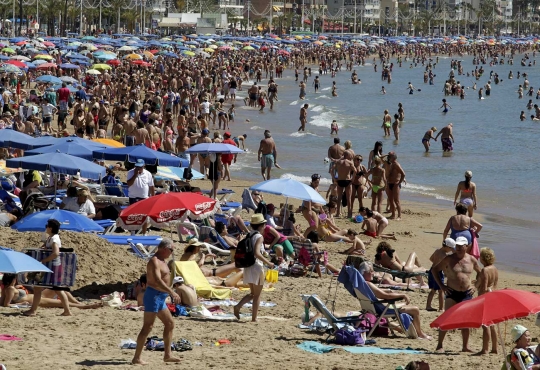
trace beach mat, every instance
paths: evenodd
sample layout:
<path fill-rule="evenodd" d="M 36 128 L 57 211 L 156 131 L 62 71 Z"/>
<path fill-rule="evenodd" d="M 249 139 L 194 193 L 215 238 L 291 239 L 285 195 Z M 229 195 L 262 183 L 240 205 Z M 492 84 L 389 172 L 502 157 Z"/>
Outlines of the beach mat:
<path fill-rule="evenodd" d="M 406 354 L 422 354 L 425 352 L 414 350 L 409 348 L 405 349 L 393 348 L 368 347 L 362 346 L 334 346 L 322 344 L 318 342 L 312 341 L 306 341 L 297 345 L 297 347 L 305 351 L 318 354 L 322 354 L 327 353 L 335 349 L 342 349 L 348 352 L 356 354 L 379 354 L 383 355 Z"/>

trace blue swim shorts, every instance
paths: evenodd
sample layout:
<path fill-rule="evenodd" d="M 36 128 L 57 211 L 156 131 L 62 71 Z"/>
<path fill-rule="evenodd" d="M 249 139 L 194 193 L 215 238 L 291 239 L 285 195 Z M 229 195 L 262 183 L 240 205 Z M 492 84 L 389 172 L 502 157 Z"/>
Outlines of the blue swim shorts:
<path fill-rule="evenodd" d="M 155 289 L 151 287 L 147 287 L 145 291 L 143 300 L 145 312 L 154 312 L 156 313 L 162 310 L 167 308 L 165 303 L 166 299 L 169 295 L 168 293 L 162 292 Z"/>

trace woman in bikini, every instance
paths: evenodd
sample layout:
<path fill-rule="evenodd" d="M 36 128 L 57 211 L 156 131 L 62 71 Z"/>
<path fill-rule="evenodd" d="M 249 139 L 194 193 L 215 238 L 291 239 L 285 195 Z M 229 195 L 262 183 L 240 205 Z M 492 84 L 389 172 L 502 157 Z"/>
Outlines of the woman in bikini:
<path fill-rule="evenodd" d="M 389 114 L 388 110 L 386 110 L 384 111 L 383 122 L 381 128 L 385 129 L 384 130 L 384 136 L 390 136 L 390 129 L 392 126 L 392 119 L 390 115 Z"/>
<path fill-rule="evenodd" d="M 327 242 L 337 242 L 342 241 L 353 244 L 350 248 L 343 252 L 344 254 L 365 255 L 365 245 L 363 241 L 358 237 L 358 233 L 351 229 L 336 230 L 330 222 L 328 222 L 327 214 L 323 213 L 319 215 L 319 226 L 317 232 L 320 240 Z"/>
<path fill-rule="evenodd" d="M 360 210 L 360 214 L 364 217 L 364 221 L 362 225 L 362 229 L 365 230 L 364 234 L 371 237 L 375 238 L 379 237 L 383 239 L 388 239 L 397 240 L 394 234 L 383 234 L 384 229 L 388 226 L 388 220 L 383 216 L 380 213 L 372 211 L 368 208 L 362 207 Z"/>
<path fill-rule="evenodd" d="M 473 212 L 477 209 L 477 202 L 476 187 L 475 183 L 471 181 L 472 177 L 472 171 L 465 171 L 465 181 L 460 181 L 458 184 L 457 189 L 455 194 L 454 205 L 456 205 L 458 196 L 460 195 L 460 200 L 459 202 L 467 206 L 468 214 L 469 218 L 473 216 Z"/>
<path fill-rule="evenodd" d="M 368 166 L 366 166 L 370 169 L 374 167 L 374 159 L 378 157 L 382 159 L 384 156 L 382 151 L 383 147 L 383 143 L 381 141 L 377 141 L 374 146 L 374 149 L 370 152 L 368 162 Z"/>
<path fill-rule="evenodd" d="M 388 242 L 384 241 L 379 243 L 376 250 L 375 263 L 391 270 L 410 272 L 426 272 L 426 269 L 422 267 L 415 252 L 411 253 L 406 261 L 407 262 L 402 262 L 395 251 Z M 422 287 L 424 284 L 424 278 L 420 275 L 414 276 Z"/>
<path fill-rule="evenodd" d="M 385 170 L 381 166 L 382 162 L 381 158 L 378 157 L 373 160 L 374 167 L 369 170 L 365 177 L 368 178 L 371 174 L 371 180 L 368 180 L 371 185 L 372 189 L 372 204 L 371 206 L 373 210 L 377 209 L 377 212 L 381 212 L 382 201 L 383 199 L 383 194 L 385 190 L 387 181 L 386 178 L 386 174 Z"/>
<path fill-rule="evenodd" d="M 366 168 L 361 164 L 363 160 L 362 155 L 356 155 L 353 160 L 356 170 L 356 174 L 353 178 L 352 184 L 354 193 L 352 197 L 352 204 L 351 208 L 354 208 L 355 195 L 358 200 L 359 204 L 359 208 L 363 208 L 363 200 L 364 192 L 368 193 L 367 192 L 367 181 L 365 176 L 368 172 Z"/>
<path fill-rule="evenodd" d="M 456 238 L 461 236 L 466 238 L 468 242 L 467 249 L 467 253 L 470 253 L 472 245 L 472 236 L 471 232 L 479 233 L 482 228 L 482 224 L 479 223 L 472 218 L 466 215 L 467 211 L 467 206 L 463 204 L 458 203 L 455 208 L 457 214 L 451 217 L 448 221 L 443 233 L 443 241 L 445 240 L 449 232 L 452 239 L 456 240 Z"/>

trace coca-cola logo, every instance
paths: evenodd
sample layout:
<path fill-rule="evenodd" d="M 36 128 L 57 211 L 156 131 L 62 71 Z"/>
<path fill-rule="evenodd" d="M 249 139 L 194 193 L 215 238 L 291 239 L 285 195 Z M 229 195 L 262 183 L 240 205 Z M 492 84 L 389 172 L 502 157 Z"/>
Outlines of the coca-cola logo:
<path fill-rule="evenodd" d="M 185 210 L 185 209 L 181 208 L 178 208 L 174 209 L 161 211 L 158 215 L 157 220 L 157 222 L 164 222 L 175 219 L 179 218 L 184 214 Z"/>
<path fill-rule="evenodd" d="M 146 219 L 147 215 L 145 214 L 132 214 L 128 216 L 127 217 L 125 221 L 126 224 L 142 224 L 142 222 Z"/>
<path fill-rule="evenodd" d="M 195 205 L 195 211 L 198 212 L 203 212 L 211 208 L 215 202 L 204 202 Z"/>

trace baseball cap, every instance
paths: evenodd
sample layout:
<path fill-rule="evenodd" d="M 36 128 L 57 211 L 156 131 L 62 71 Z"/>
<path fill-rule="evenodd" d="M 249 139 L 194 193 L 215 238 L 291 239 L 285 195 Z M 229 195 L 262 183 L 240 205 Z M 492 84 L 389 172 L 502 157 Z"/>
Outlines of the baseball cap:
<path fill-rule="evenodd" d="M 139 158 L 135 164 L 135 167 L 144 167 L 145 165 L 145 164 L 144 160 L 140 159 Z"/>
<path fill-rule="evenodd" d="M 466 237 L 461 236 L 455 239 L 455 245 L 468 245 L 469 243 Z"/>
<path fill-rule="evenodd" d="M 173 279 L 173 285 L 181 283 L 184 283 L 184 281 L 183 277 L 179 276 L 178 276 Z"/>
<path fill-rule="evenodd" d="M 511 330 L 511 334 L 512 340 L 513 342 L 517 342 L 521 337 L 528 329 L 525 327 L 521 325 L 515 325 Z"/>
<path fill-rule="evenodd" d="M 225 131 L 224 136 L 229 137 L 231 137 L 231 133 L 230 132 L 226 132 Z"/>
<path fill-rule="evenodd" d="M 455 239 L 450 238 L 446 238 L 443 243 L 445 245 L 443 246 L 449 247 L 453 249 L 455 249 L 456 245 L 456 241 L 453 240 Z"/>
<path fill-rule="evenodd" d="M 207 129 L 203 129 L 202 132 L 202 134 L 209 134 L 209 130 Z"/>

